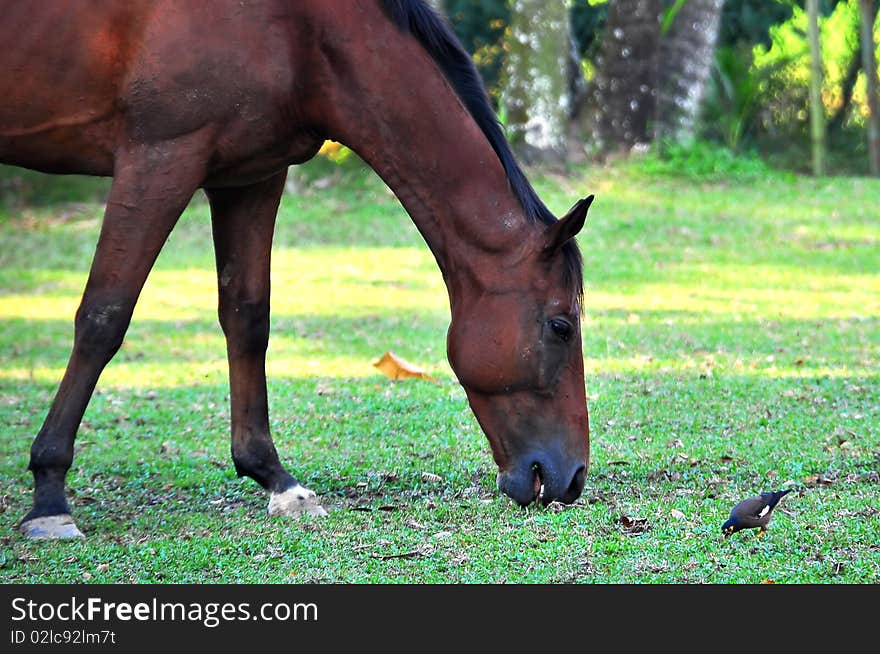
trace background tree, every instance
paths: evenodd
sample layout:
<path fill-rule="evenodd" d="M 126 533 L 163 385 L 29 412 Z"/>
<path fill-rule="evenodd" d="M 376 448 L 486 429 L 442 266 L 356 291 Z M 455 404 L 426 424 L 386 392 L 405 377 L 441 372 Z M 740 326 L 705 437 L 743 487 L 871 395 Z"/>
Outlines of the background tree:
<path fill-rule="evenodd" d="M 506 42 L 506 59 L 503 89 L 501 94 L 508 135 L 514 148 L 526 162 L 564 160 L 566 155 L 570 100 L 568 70 L 571 52 L 568 12 L 565 0 L 514 0 L 511 5 L 509 32 Z"/>
<path fill-rule="evenodd" d="M 599 149 L 607 151 L 626 149 L 640 143 L 649 143 L 659 138 L 690 142 L 696 134 L 698 114 L 709 78 L 725 0 L 677 0 L 671 3 L 660 0 L 611 0 L 591 98 L 592 110 L 586 119 L 595 123 L 593 134 Z"/>
<path fill-rule="evenodd" d="M 724 0 L 678 0 L 675 4 L 665 12 L 661 33 L 659 51 L 655 137 L 680 142 L 691 142 L 695 136 L 698 116 L 712 67 Z"/>
<path fill-rule="evenodd" d="M 596 62 L 596 75 L 587 101 L 589 109 L 582 113 L 585 130 L 599 150 L 606 152 L 628 150 L 634 145 L 651 141 L 651 121 L 655 114 L 657 98 L 657 55 L 663 6 L 662 0 L 612 0 L 609 4 L 607 19 L 601 42 L 601 50 Z"/>
<path fill-rule="evenodd" d="M 860 24 L 860 36 L 862 60 L 862 67 L 866 76 L 866 91 L 868 110 L 867 129 L 870 172 L 875 176 L 880 176 L 880 92 L 878 83 L 877 62 L 875 52 L 876 46 L 873 35 L 874 26 L 878 12 L 878 4 L 876 0 L 859 0 L 861 17 Z"/>
<path fill-rule="evenodd" d="M 810 49 L 811 70 L 809 80 L 810 116 L 813 175 L 822 176 L 825 172 L 825 112 L 821 94 L 822 88 L 823 68 L 819 37 L 819 26 L 818 22 L 819 10 L 819 0 L 806 0 L 806 8 L 808 16 L 808 30 Z"/>

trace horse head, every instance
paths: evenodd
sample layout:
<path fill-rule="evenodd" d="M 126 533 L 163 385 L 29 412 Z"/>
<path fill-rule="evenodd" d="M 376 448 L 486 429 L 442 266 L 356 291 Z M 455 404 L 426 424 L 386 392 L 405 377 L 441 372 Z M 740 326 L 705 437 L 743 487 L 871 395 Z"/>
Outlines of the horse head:
<path fill-rule="evenodd" d="M 533 225 L 532 233 L 513 256 L 489 278 L 496 280 L 492 287 L 473 286 L 469 292 L 459 294 L 452 306 L 452 318 L 448 333 L 448 356 L 452 367 L 465 390 L 472 409 L 491 446 L 498 470 L 498 488 L 522 506 L 536 501 L 571 503 L 581 495 L 589 463 L 589 422 L 586 402 L 581 337 L 580 275 L 571 269 L 581 264 L 571 241 L 582 227 L 593 196 L 578 202 L 562 219 L 550 225 Z"/>

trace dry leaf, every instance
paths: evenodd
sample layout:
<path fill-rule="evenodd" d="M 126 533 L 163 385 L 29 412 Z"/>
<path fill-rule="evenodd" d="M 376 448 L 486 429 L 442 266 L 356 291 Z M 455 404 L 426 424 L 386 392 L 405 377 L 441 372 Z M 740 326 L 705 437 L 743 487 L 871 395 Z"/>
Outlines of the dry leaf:
<path fill-rule="evenodd" d="M 648 523 L 647 518 L 630 517 L 624 514 L 620 518 L 620 522 L 629 533 L 634 534 L 641 533 L 648 530 Z"/>
<path fill-rule="evenodd" d="M 809 487 L 816 486 L 829 486 L 834 484 L 834 480 L 828 477 L 823 474 L 817 474 L 806 477 L 802 480 L 805 485 Z"/>
<path fill-rule="evenodd" d="M 436 381 L 423 370 L 401 358 L 389 350 L 377 361 L 372 364 L 391 379 L 397 380 L 409 378 L 418 378 L 430 381 Z"/>

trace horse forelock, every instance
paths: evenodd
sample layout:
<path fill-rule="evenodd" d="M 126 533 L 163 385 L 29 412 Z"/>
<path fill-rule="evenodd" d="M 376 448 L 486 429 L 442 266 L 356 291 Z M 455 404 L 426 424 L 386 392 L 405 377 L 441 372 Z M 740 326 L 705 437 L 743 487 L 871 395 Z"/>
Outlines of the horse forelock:
<path fill-rule="evenodd" d="M 491 104 L 482 79 L 471 58 L 447 23 L 432 6 L 423 0 L 380 0 L 391 20 L 402 30 L 411 34 L 418 40 L 436 63 L 495 151 L 506 173 L 511 190 L 521 205 L 528 219 L 535 223 L 546 225 L 554 223 L 557 219 L 538 196 L 519 164 L 503 132 L 501 125 Z M 583 308 L 583 268 L 582 255 L 576 242 L 572 239 L 563 246 L 561 253 L 564 259 L 564 282 L 573 294 L 573 304 Z"/>

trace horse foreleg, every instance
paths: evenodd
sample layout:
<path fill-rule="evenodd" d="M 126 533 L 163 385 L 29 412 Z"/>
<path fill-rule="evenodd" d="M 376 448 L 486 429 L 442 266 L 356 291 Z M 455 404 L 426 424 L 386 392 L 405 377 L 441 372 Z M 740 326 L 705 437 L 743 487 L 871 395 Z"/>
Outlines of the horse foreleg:
<path fill-rule="evenodd" d="M 102 370 L 121 346 L 142 287 L 164 242 L 204 176 L 204 164 L 180 157 L 182 150 L 171 143 L 159 146 L 137 147 L 119 155 L 100 235 L 81 302 L 75 317 L 74 345 L 65 372 L 45 421 L 31 447 L 29 468 L 35 480 L 33 507 L 20 524 L 21 531 L 30 538 L 75 538 L 83 536 L 72 520 L 65 496 L 65 478 L 73 460 L 76 433 Z M 186 153 L 192 154 L 193 142 L 187 144 Z"/>
<path fill-rule="evenodd" d="M 211 208 L 218 278 L 219 320 L 226 338 L 230 380 L 232 457 L 237 474 L 251 477 L 270 493 L 269 515 L 326 514 L 313 492 L 303 487 L 281 464 L 270 433 L 265 368 L 265 357 L 269 336 L 270 256 L 276 214 L 284 187 L 286 172 L 250 187 L 207 190 Z"/>

